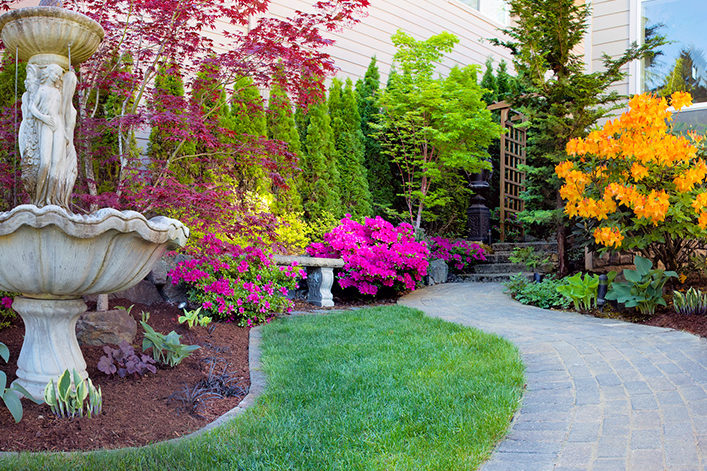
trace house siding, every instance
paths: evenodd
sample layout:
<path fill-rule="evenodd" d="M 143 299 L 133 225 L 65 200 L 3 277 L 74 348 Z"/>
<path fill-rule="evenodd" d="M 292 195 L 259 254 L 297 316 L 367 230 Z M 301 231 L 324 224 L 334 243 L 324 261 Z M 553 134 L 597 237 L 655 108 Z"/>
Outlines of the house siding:
<path fill-rule="evenodd" d="M 619 57 L 630 45 L 630 0 L 592 0 L 591 46 L 591 71 L 603 71 L 602 55 L 605 53 L 612 57 Z M 629 81 L 627 77 L 613 86 L 613 90 L 625 95 L 629 94 Z M 624 69 L 628 72 L 628 66 Z"/>
<path fill-rule="evenodd" d="M 437 70 L 444 75 L 455 65 L 484 64 L 489 56 L 497 63 L 504 59 L 510 65 L 512 60 L 508 50 L 491 45 L 487 38 L 499 37 L 498 29 L 501 25 L 456 0 L 423 1 L 417 0 L 372 0 L 367 12 L 360 22 L 339 32 L 328 33 L 328 37 L 336 42 L 324 51 L 331 55 L 339 69 L 338 76 L 356 79 L 363 76 L 372 56 L 376 55 L 383 82 L 387 77 L 395 50 L 390 38 L 399 28 L 421 41 L 444 30 L 459 37 L 460 41 L 452 53 L 446 55 Z M 278 17 L 290 16 L 295 10 L 307 11 L 312 2 L 305 0 L 272 0 L 269 14 Z"/>

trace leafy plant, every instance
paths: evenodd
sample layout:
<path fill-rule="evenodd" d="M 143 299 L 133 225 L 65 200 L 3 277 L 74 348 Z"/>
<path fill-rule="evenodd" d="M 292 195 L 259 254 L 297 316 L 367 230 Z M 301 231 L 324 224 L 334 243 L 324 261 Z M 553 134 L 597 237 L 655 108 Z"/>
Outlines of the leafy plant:
<path fill-rule="evenodd" d="M 703 315 L 707 314 L 707 293 L 704 293 L 691 287 L 684 294 L 678 291 L 673 291 L 673 304 L 676 311 L 677 312 L 684 315 Z"/>
<path fill-rule="evenodd" d="M 636 307 L 644 315 L 653 315 L 658 305 L 667 306 L 663 296 L 663 289 L 665 284 L 670 277 L 677 277 L 677 273 L 673 271 L 665 271 L 658 269 L 653 269 L 653 263 L 648 259 L 637 255 L 634 260 L 636 270 L 626 269 L 622 272 L 627 281 L 612 283 L 606 296 L 606 300 L 614 300 L 628 307 Z"/>
<path fill-rule="evenodd" d="M 583 276 L 581 272 L 570 277 L 566 277 L 561 280 L 564 283 L 557 287 L 558 292 L 572 300 L 575 309 L 579 311 L 589 311 L 596 306 L 598 293 L 599 279 L 599 275 L 587 273 Z M 616 276 L 616 272 L 609 272 L 609 283 L 611 283 Z"/>
<path fill-rule="evenodd" d="M 206 327 L 212 321 L 211 317 L 205 316 L 200 315 L 202 308 L 203 307 L 199 307 L 198 309 L 190 311 L 183 309 L 184 315 L 178 317 L 178 321 L 181 325 L 186 322 L 189 329 L 197 325 Z"/>
<path fill-rule="evenodd" d="M 535 272 L 549 264 L 550 260 L 549 256 L 543 257 L 541 253 L 537 252 L 533 246 L 526 246 L 524 247 L 515 247 L 508 259 L 513 263 L 524 264 L 528 270 L 528 271 Z"/>
<path fill-rule="evenodd" d="M 8 388 L 6 388 L 7 382 L 7 375 L 2 371 L 0 371 L 0 396 L 17 424 L 21 419 L 23 414 L 23 409 L 19 395 L 22 395 L 31 400 L 39 404 L 42 402 L 35 400 L 27 390 L 17 383 L 13 384 Z M 8 362 L 10 353 L 8 348 L 4 343 L 0 342 L 0 357 L 4 359 L 5 362 Z"/>
<path fill-rule="evenodd" d="M 44 394 L 44 400 L 55 415 L 65 418 L 72 417 L 83 417 L 84 413 L 90 418 L 101 413 L 102 409 L 102 393 L 100 387 L 95 387 L 89 378 L 83 380 L 74 368 L 72 375 L 67 368 L 60 377 L 55 385 L 54 380 L 50 380 L 45 389 Z"/>
<path fill-rule="evenodd" d="M 117 373 L 119 377 L 123 378 L 131 374 L 137 377 L 141 376 L 148 372 L 156 373 L 155 360 L 149 356 L 144 354 L 138 355 L 135 351 L 133 346 L 122 340 L 117 350 L 106 345 L 103 349 L 106 354 L 100 358 L 97 366 L 98 370 L 103 372 L 107 375 L 112 375 Z"/>
<path fill-rule="evenodd" d="M 558 292 L 557 288 L 562 282 L 551 277 L 546 277 L 542 282 L 536 283 L 532 282 L 523 275 L 514 275 L 509 282 L 506 283 L 507 291 L 515 300 L 522 303 L 539 307 L 546 309 L 555 308 L 564 309 L 570 306 L 570 300 Z"/>
<path fill-rule="evenodd" d="M 180 335 L 173 331 L 166 335 L 157 332 L 144 321 L 140 321 L 144 331 L 144 335 L 142 348 L 144 352 L 152 347 L 152 354 L 155 361 L 168 366 L 174 367 L 196 350 L 200 348 L 198 345 L 182 345 L 180 342 Z"/>

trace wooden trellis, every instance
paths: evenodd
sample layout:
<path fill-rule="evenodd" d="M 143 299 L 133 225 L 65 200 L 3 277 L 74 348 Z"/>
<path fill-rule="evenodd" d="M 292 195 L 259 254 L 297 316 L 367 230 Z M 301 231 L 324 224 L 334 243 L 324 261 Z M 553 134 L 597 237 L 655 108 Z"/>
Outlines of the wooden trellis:
<path fill-rule="evenodd" d="M 524 189 L 525 173 L 518 170 L 518 166 L 526 163 L 526 129 L 515 125 L 525 120 L 523 115 L 512 110 L 510 104 L 504 101 L 489 105 L 488 110 L 499 110 L 501 115 L 501 124 L 508 130 L 500 137 L 500 184 L 500 240 L 505 242 L 507 225 L 513 225 L 509 219 L 524 209 L 524 202 L 519 196 Z"/>

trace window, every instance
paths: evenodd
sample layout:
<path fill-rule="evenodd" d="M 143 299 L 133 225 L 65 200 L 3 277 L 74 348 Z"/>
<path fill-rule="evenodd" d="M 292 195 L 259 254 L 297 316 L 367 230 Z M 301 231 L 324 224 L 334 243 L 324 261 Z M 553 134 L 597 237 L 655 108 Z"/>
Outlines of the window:
<path fill-rule="evenodd" d="M 665 36 L 671 42 L 661 47 L 658 53 L 644 61 L 642 77 L 642 89 L 666 96 L 676 91 L 687 91 L 691 93 L 695 103 L 707 103 L 707 58 L 704 53 L 707 48 L 707 29 L 704 22 L 707 11 L 705 0 L 642 0 L 641 5 L 642 34 L 644 38 L 659 35 Z"/>
<path fill-rule="evenodd" d="M 485 16 L 503 25 L 508 25 L 509 21 L 508 8 L 505 0 L 458 0 L 462 3 L 467 5 L 483 14 Z"/>

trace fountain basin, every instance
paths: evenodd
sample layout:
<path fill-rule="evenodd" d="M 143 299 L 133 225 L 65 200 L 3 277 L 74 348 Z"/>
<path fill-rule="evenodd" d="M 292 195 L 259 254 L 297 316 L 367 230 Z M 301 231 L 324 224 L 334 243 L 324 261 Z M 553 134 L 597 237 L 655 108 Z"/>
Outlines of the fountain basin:
<path fill-rule="evenodd" d="M 44 389 L 49 380 L 58 378 L 65 370 L 75 370 L 83 378 L 87 378 L 86 365 L 75 335 L 75 326 L 79 316 L 86 310 L 82 295 L 109 293 L 129 288 L 143 279 L 166 250 L 185 245 L 190 230 L 176 220 L 158 216 L 148 220 L 138 212 L 103 209 L 89 215 L 75 215 L 58 206 L 50 205 L 39 208 L 33 205 L 21 205 L 8 212 L 0 214 L 0 290 L 22 293 L 14 299 L 13 307 L 21 316 L 25 325 L 25 338 L 18 360 L 17 381 L 36 399 L 42 399 Z"/>
<path fill-rule="evenodd" d="M 44 65 L 51 63 L 58 63 L 68 70 L 69 44 L 71 48 L 71 61 L 75 66 L 88 59 L 97 49 L 104 36 L 104 30 L 97 22 L 82 14 L 63 9 L 59 7 L 42 6 L 17 9 L 10 11 L 0 16 L 0 28 L 2 32 L 2 39 L 8 51 L 18 51 L 21 60 Z"/>
<path fill-rule="evenodd" d="M 21 293 L 24 297 L 39 299 L 77 299 L 84 295 L 109 293 L 127 289 L 142 280 L 165 251 L 185 244 L 189 234 L 188 229 L 178 221 L 163 217 L 147 219 L 139 213 L 106 208 L 89 215 L 74 215 L 54 204 L 40 208 L 33 205 L 21 205 L 8 212 L 0 213 L 0 282 L 0 290 Z"/>

